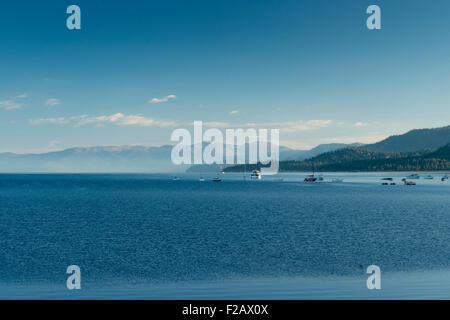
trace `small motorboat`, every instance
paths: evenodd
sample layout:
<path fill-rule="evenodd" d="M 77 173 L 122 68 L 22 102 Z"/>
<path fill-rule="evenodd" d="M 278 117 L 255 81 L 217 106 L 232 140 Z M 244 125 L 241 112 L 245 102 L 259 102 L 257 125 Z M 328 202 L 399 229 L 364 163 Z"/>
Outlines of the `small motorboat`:
<path fill-rule="evenodd" d="M 404 183 L 406 185 L 416 185 L 416 183 L 412 181 L 409 181 L 405 180 Z"/>
<path fill-rule="evenodd" d="M 387 178 L 382 178 L 381 180 L 389 181 L 393 181 L 393 178 L 389 177 Z"/>
<path fill-rule="evenodd" d="M 343 179 L 341 178 L 336 178 L 332 179 L 332 182 L 335 183 L 342 183 L 343 181 Z"/>
<path fill-rule="evenodd" d="M 304 182 L 315 182 L 317 181 L 317 177 L 314 176 L 316 175 L 307 175 L 309 176 L 305 177 Z"/>
<path fill-rule="evenodd" d="M 312 169 L 312 174 L 305 177 L 304 182 L 316 182 L 318 178 L 315 175 L 314 165 Z"/>
<path fill-rule="evenodd" d="M 419 175 L 415 173 L 413 174 L 412 174 L 406 177 L 406 178 L 411 179 L 420 179 L 420 175 Z"/>
<path fill-rule="evenodd" d="M 428 180 L 432 180 L 435 178 L 433 176 L 429 175 L 428 175 L 424 177 L 424 179 Z"/>
<path fill-rule="evenodd" d="M 211 180 L 214 182 L 220 182 L 223 180 L 219 177 L 216 177 Z"/>
<path fill-rule="evenodd" d="M 444 175 L 441 179 L 441 181 L 445 181 L 449 179 L 449 176 L 448 175 Z"/>
<path fill-rule="evenodd" d="M 174 176 L 173 181 L 178 181 L 182 179 L 179 177 L 175 177 Z"/>
<path fill-rule="evenodd" d="M 206 180 L 202 177 L 200 177 L 199 181 L 202 182 L 204 182 Z"/>
<path fill-rule="evenodd" d="M 261 175 L 260 171 L 256 170 L 253 170 L 250 176 L 251 180 L 259 180 L 261 179 Z"/>

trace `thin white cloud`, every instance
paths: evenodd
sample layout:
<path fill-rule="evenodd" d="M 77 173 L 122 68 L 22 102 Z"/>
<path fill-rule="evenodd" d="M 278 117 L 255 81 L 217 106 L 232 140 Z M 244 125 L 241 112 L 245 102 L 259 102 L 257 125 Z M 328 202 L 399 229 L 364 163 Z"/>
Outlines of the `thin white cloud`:
<path fill-rule="evenodd" d="M 23 106 L 23 104 L 14 102 L 15 101 L 9 100 L 3 100 L 5 101 L 0 101 L 0 108 L 6 110 L 10 110 L 21 109 Z"/>
<path fill-rule="evenodd" d="M 288 147 L 295 150 L 309 150 L 313 148 L 315 146 L 310 144 L 297 141 L 287 140 L 280 140 L 280 145 Z"/>
<path fill-rule="evenodd" d="M 51 149 L 55 147 L 56 145 L 60 143 L 60 140 L 58 139 L 53 139 L 55 140 L 51 140 L 48 145 L 47 149 Z"/>
<path fill-rule="evenodd" d="M 318 129 L 327 127 L 331 125 L 332 120 L 308 120 L 306 121 L 300 120 L 296 121 L 278 122 L 263 123 L 259 124 L 251 123 L 246 124 L 247 127 L 258 127 L 267 128 L 278 129 L 282 132 L 289 132 L 306 131 Z"/>
<path fill-rule="evenodd" d="M 114 124 L 122 126 L 164 127 L 184 126 L 188 127 L 193 125 L 193 122 L 189 123 L 172 120 L 161 120 L 150 117 L 146 117 L 141 115 L 126 115 L 122 113 L 116 113 L 111 115 L 104 115 L 91 117 L 86 115 L 79 116 L 75 116 L 68 118 L 64 117 L 54 118 L 42 118 L 29 120 L 31 124 L 72 124 L 76 127 L 78 127 L 90 124 L 94 124 L 98 126 L 102 126 L 106 124 Z M 328 127 L 332 122 L 332 120 L 310 120 L 304 121 L 300 120 L 299 121 L 279 122 L 257 123 L 234 124 L 229 122 L 211 121 L 207 121 L 203 122 L 203 126 L 207 128 L 221 128 L 219 129 L 234 128 L 278 129 L 282 132 L 287 132 L 308 131 Z"/>
<path fill-rule="evenodd" d="M 361 122 L 357 122 L 352 126 L 357 127 L 362 127 L 367 126 L 367 123 Z"/>
<path fill-rule="evenodd" d="M 15 97 L 21 99 L 28 98 L 28 94 L 27 93 L 23 93 Z"/>
<path fill-rule="evenodd" d="M 78 127 L 90 124 L 94 124 L 98 126 L 101 126 L 109 123 L 118 125 L 123 126 L 164 127 L 172 127 L 177 125 L 177 121 L 167 121 L 159 120 L 152 118 L 146 117 L 139 115 L 125 115 L 121 113 L 117 113 L 112 115 L 106 115 L 91 117 L 85 115 L 69 117 L 69 118 L 64 117 L 54 118 L 45 118 L 33 119 L 29 122 L 36 125 L 41 124 L 74 124 L 75 127 Z"/>
<path fill-rule="evenodd" d="M 84 115 L 82 116 L 77 116 L 71 117 L 65 118 L 67 117 L 49 118 L 43 118 L 33 119 L 29 120 L 30 123 L 35 125 L 44 124 L 60 124 L 58 125 L 69 124 L 75 120 L 79 120 L 84 118 L 88 116 Z"/>
<path fill-rule="evenodd" d="M 239 111 L 238 110 L 234 110 L 230 112 L 231 115 L 239 113 Z"/>
<path fill-rule="evenodd" d="M 368 144 L 377 142 L 382 140 L 388 137 L 388 135 L 368 135 L 366 136 L 356 136 L 338 137 L 334 137 L 321 139 L 321 142 L 324 143 L 363 143 Z"/>
<path fill-rule="evenodd" d="M 101 124 L 108 123 L 112 123 L 123 126 L 127 126 L 160 127 L 171 127 L 176 125 L 176 121 L 166 121 L 158 120 L 154 118 L 145 117 L 140 115 L 125 115 L 121 113 L 117 113 L 112 115 L 106 116 L 90 117 L 80 120 L 75 126 L 82 126 L 91 123 Z"/>
<path fill-rule="evenodd" d="M 55 98 L 50 98 L 46 100 L 45 104 L 49 106 L 56 106 L 62 103 L 61 102 L 59 99 Z"/>
<path fill-rule="evenodd" d="M 239 127 L 237 126 L 233 126 L 231 123 L 227 122 L 209 121 L 205 122 L 203 122 L 203 126 L 205 127 L 212 128 L 228 128 Z M 193 125 L 193 124 L 194 123 L 190 124 Z"/>
<path fill-rule="evenodd" d="M 332 122 L 332 120 L 310 120 L 304 121 L 300 120 L 298 121 L 278 122 L 260 123 L 256 123 L 234 124 L 229 122 L 225 122 L 211 121 L 203 122 L 203 127 L 216 128 L 251 128 L 278 129 L 282 132 L 288 132 L 307 131 L 322 128 L 328 127 Z M 193 123 L 189 124 L 193 126 Z"/>
<path fill-rule="evenodd" d="M 175 99 L 176 97 L 176 95 L 172 94 L 169 95 L 161 98 L 154 98 L 147 102 L 153 104 L 157 103 L 161 103 L 169 101 L 171 99 Z"/>

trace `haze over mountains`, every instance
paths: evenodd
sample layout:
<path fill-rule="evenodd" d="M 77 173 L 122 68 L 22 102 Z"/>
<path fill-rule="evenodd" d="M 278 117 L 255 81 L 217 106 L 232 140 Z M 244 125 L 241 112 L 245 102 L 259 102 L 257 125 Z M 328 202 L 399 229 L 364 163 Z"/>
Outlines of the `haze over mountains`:
<path fill-rule="evenodd" d="M 80 148 L 72 148 L 60 151 L 38 154 L 20 154 L 6 153 L 0 154 L 0 172 L 60 172 L 87 173 L 146 172 L 150 173 L 165 172 L 184 172 L 189 166 L 184 165 L 176 166 L 170 161 L 170 157 L 172 146 L 167 145 L 159 147 L 131 146 L 107 146 Z"/>
<path fill-rule="evenodd" d="M 143 172 L 149 173 L 168 172 L 185 172 L 191 165 L 174 165 L 171 160 L 171 154 L 173 146 L 168 145 L 157 147 L 135 146 L 111 146 L 83 147 L 71 148 L 59 151 L 37 154 L 26 154 L 4 153 L 0 153 L 0 172 L 70 172 L 79 173 L 84 172 L 88 173 Z M 331 144 L 329 145 L 321 145 L 311 150 L 294 150 L 286 147 L 280 146 L 280 160 L 301 160 L 319 154 L 324 150 L 329 151 L 335 150 L 347 146 L 344 144 Z M 205 166 L 205 170 L 212 171 L 216 171 L 216 166 Z"/>
<path fill-rule="evenodd" d="M 171 161 L 172 146 L 167 145 L 159 147 L 131 146 L 105 146 L 82 148 L 72 148 L 60 151 L 38 154 L 24 154 L 0 153 L 0 172 L 6 173 L 11 172 L 71 172 L 75 173 L 132 172 L 152 173 L 163 172 L 183 172 L 188 169 L 189 165 L 175 166 Z M 326 163 L 330 165 L 334 163 L 353 162 L 363 160 L 371 160 L 391 158 L 402 158 L 414 156 L 423 156 L 426 150 L 431 152 L 450 143 L 450 126 L 440 128 L 412 130 L 402 135 L 392 136 L 379 142 L 370 145 L 352 144 L 322 144 L 310 150 L 294 150 L 280 145 L 280 161 L 289 161 L 293 163 L 299 163 L 303 160 L 312 158 L 313 161 Z M 298 165 L 298 169 L 311 165 L 311 161 Z M 416 154 L 407 154 L 411 152 L 419 152 Z M 189 171 L 197 171 L 194 167 Z"/>

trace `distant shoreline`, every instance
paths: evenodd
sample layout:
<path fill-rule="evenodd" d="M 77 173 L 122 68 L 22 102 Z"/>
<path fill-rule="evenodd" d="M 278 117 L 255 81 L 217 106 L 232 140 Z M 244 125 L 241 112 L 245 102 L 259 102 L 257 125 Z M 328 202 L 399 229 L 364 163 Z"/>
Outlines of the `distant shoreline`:
<path fill-rule="evenodd" d="M 184 175 L 195 176 L 201 174 L 198 172 L 153 172 L 0 172 L 0 175 L 171 175 L 169 176 L 178 175 Z M 369 174 L 376 173 L 424 173 L 447 174 L 450 174 L 450 169 L 448 170 L 442 170 L 436 171 L 430 170 L 426 171 L 422 170 L 402 171 L 315 171 L 316 174 L 322 174 L 343 173 L 341 174 L 365 173 Z M 302 173 L 305 174 L 311 174 L 311 171 L 280 171 L 276 174 Z M 224 172 L 224 174 L 239 174 L 246 173 L 243 171 L 231 171 L 227 172 Z M 203 175 L 215 175 L 218 173 L 212 172 L 204 172 Z M 250 174 L 251 170 L 245 172 Z"/>

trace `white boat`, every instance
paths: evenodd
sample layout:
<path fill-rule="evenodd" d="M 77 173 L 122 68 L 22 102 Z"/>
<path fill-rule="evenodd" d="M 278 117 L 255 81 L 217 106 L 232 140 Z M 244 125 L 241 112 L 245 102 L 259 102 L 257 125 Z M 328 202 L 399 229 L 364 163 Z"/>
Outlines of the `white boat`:
<path fill-rule="evenodd" d="M 434 177 L 430 175 L 428 175 L 422 178 L 429 180 L 435 179 L 434 178 Z"/>
<path fill-rule="evenodd" d="M 343 179 L 341 178 L 336 178 L 332 179 L 332 182 L 335 183 L 342 183 L 343 181 Z"/>
<path fill-rule="evenodd" d="M 444 175 L 441 179 L 441 181 L 445 181 L 449 179 L 449 176 L 448 175 Z"/>
<path fill-rule="evenodd" d="M 408 179 L 420 179 L 420 175 L 419 175 L 415 173 L 413 174 L 412 174 L 406 177 Z"/>
<path fill-rule="evenodd" d="M 200 177 L 199 181 L 202 182 L 204 182 L 206 180 L 202 177 Z"/>
<path fill-rule="evenodd" d="M 261 179 L 261 175 L 260 171 L 256 170 L 253 170 L 250 176 L 251 179 L 254 180 L 259 180 Z"/>
<path fill-rule="evenodd" d="M 173 181 L 178 181 L 182 179 L 179 177 L 175 177 L 174 176 Z"/>

